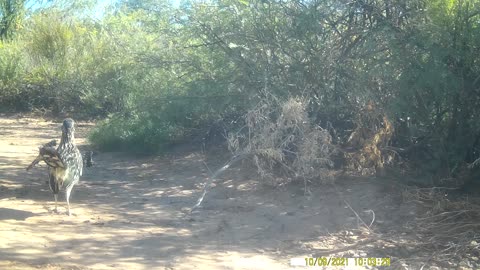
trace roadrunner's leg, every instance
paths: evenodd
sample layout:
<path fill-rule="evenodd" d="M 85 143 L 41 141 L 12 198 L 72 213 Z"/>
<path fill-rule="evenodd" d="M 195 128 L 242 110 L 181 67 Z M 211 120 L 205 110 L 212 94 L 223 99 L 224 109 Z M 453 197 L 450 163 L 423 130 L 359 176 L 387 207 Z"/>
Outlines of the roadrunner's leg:
<path fill-rule="evenodd" d="M 70 206 L 69 203 L 69 199 L 72 189 L 74 185 L 71 185 L 66 188 L 66 196 L 67 208 L 67 212 L 68 216 L 71 216 Z"/>
<path fill-rule="evenodd" d="M 55 207 L 54 212 L 58 213 L 57 208 L 58 194 L 54 194 L 55 203 Z"/>
<path fill-rule="evenodd" d="M 51 168 L 49 168 L 49 184 L 50 188 L 54 195 L 55 203 L 55 208 L 54 212 L 57 213 L 58 213 L 57 206 L 58 202 L 58 198 L 59 186 L 55 179 L 53 172 Z"/>

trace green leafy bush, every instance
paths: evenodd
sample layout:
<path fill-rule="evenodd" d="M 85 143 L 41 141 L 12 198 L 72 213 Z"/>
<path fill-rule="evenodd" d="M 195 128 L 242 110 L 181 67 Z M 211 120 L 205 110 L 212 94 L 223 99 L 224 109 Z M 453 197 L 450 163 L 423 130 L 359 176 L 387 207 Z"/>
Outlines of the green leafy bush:
<path fill-rule="evenodd" d="M 203 1 L 184 1 L 178 9 L 160 1 L 118 1 L 111 10 L 94 19 L 88 17 L 82 5 L 41 9 L 19 18 L 0 44 L 0 105 L 2 109 L 21 110 L 43 109 L 72 116 L 102 119 L 108 117 L 92 134 L 91 141 L 102 148 L 141 151 L 157 151 L 169 144 L 200 136 L 216 123 L 231 124 L 269 94 L 280 100 L 292 97 L 304 97 L 307 114 L 312 123 L 328 129 L 335 144 L 343 145 L 356 127 L 355 118 L 369 104 L 391 119 L 395 130 L 392 147 L 406 160 L 419 167 L 416 171 L 443 172 L 448 176 L 457 168 L 478 158 L 480 154 L 480 101 L 479 88 L 480 0 L 335 1 L 242 1 L 220 0 L 207 3 Z M 70 8 L 81 8 L 72 13 Z"/>
<path fill-rule="evenodd" d="M 98 124 L 97 128 L 89 135 L 89 140 L 100 149 L 111 151 L 126 151 L 140 153 L 155 153 L 185 138 L 185 132 L 184 128 L 173 123 L 163 122 L 152 122 L 147 115 L 143 114 L 140 116 L 131 116 L 128 118 L 117 116 L 107 119 Z"/>

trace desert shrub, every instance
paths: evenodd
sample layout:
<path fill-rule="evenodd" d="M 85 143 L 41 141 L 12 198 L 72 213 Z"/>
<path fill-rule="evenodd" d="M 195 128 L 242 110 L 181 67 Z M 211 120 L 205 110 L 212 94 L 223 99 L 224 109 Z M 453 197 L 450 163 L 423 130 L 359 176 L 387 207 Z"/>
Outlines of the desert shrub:
<path fill-rule="evenodd" d="M 245 126 L 237 132 L 228 134 L 229 149 L 236 154 L 246 154 L 251 156 L 260 176 L 272 184 L 281 185 L 296 180 L 302 180 L 306 183 L 313 179 L 323 181 L 331 181 L 333 175 L 330 170 L 333 166 L 331 158 L 335 151 L 331 136 L 328 131 L 317 125 L 307 116 L 307 103 L 305 99 L 297 98 L 290 98 L 284 101 L 279 100 L 272 96 L 263 100 L 245 115 Z"/>
<path fill-rule="evenodd" d="M 185 131 L 182 127 L 170 122 L 161 121 L 153 122 L 151 117 L 146 114 L 140 114 L 142 115 L 117 116 L 109 118 L 101 122 L 89 135 L 89 140 L 101 150 L 114 151 L 125 151 L 137 153 L 155 153 L 176 142 L 180 142 L 186 136 Z"/>
<path fill-rule="evenodd" d="M 90 142 L 99 148 L 105 150 L 154 153 L 164 150 L 169 146 L 175 144 L 189 142 L 197 143 L 209 136 L 220 135 L 212 133 L 211 127 L 213 123 L 228 119 L 237 112 L 243 110 L 243 103 L 240 99 L 234 103 L 231 97 L 227 96 L 217 97 L 190 97 L 186 96 L 168 97 L 157 97 L 148 95 L 143 99 L 136 100 L 131 111 L 116 113 L 99 124 L 89 136 Z"/>
<path fill-rule="evenodd" d="M 111 113 L 122 111 L 130 108 L 131 96 L 141 91 L 145 70 L 144 62 L 132 60 L 140 53 L 151 46 L 138 40 L 151 40 L 145 32 L 134 28 L 136 22 L 128 16 L 106 16 L 102 25 L 54 9 L 32 14 L 19 31 L 15 39 L 0 42 L 0 104 L 3 108 L 17 111 L 39 109 L 49 110 L 56 114 L 66 113 L 80 117 L 104 117 Z M 133 35 L 125 35 L 124 30 L 131 30 Z"/>

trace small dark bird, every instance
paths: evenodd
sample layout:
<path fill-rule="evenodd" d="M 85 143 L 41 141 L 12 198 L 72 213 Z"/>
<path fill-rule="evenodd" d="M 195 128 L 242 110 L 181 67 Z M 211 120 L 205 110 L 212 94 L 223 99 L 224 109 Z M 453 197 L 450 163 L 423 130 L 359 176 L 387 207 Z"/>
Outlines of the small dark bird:
<path fill-rule="evenodd" d="M 53 147 L 57 145 L 57 140 L 51 140 L 51 141 L 43 145 L 43 147 Z"/>
<path fill-rule="evenodd" d="M 30 169 L 42 160 L 48 165 L 49 179 L 49 185 L 54 195 L 55 201 L 55 210 L 57 213 L 57 203 L 59 190 L 65 187 L 65 193 L 67 204 L 67 212 L 70 217 L 71 214 L 69 200 L 71 192 L 75 184 L 78 183 L 80 177 L 83 171 L 83 160 L 80 152 L 74 142 L 74 120 L 69 118 L 68 118 L 63 121 L 62 128 L 62 135 L 60 143 L 57 149 L 51 146 L 52 141 L 40 148 L 39 154 L 35 160 L 27 167 L 27 171 Z"/>
<path fill-rule="evenodd" d="M 89 167 L 93 167 L 94 164 L 93 159 L 93 151 L 85 151 L 82 156 L 83 156 L 84 166 Z"/>
<path fill-rule="evenodd" d="M 26 169 L 28 171 L 41 161 L 44 160 L 47 164 L 52 164 L 54 167 L 53 163 L 57 163 L 58 158 L 56 158 L 54 152 L 55 154 L 56 150 L 54 146 L 56 146 L 57 142 L 57 140 L 53 140 L 48 143 L 44 144 L 43 146 L 39 147 L 39 154 L 37 157 Z"/>

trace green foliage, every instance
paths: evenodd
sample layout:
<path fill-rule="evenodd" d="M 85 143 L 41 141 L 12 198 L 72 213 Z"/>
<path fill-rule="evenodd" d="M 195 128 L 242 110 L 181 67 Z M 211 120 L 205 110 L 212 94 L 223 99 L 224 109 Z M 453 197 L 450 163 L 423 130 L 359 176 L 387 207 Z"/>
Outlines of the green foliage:
<path fill-rule="evenodd" d="M 6 40 L 12 38 L 14 33 L 21 28 L 23 18 L 24 14 L 24 6 L 25 0 L 0 0 L 0 40 Z"/>
<path fill-rule="evenodd" d="M 155 153 L 174 143 L 179 142 L 185 137 L 185 133 L 184 128 L 175 124 L 162 121 L 154 123 L 148 115 L 143 114 L 138 116 L 131 116 L 127 120 L 123 117 L 118 116 L 110 118 L 102 122 L 98 126 L 89 136 L 89 140 L 96 144 L 100 149 L 110 151 L 126 151 L 140 153 Z"/>
<path fill-rule="evenodd" d="M 17 80 L 21 73 L 22 64 L 21 66 L 22 57 L 21 52 L 18 47 L 14 46 L 10 44 L 0 44 L 0 50 L 3 52 L 0 56 L 0 87 L 5 88 L 5 90 L 9 90 L 9 86 L 11 86 Z"/>
<path fill-rule="evenodd" d="M 427 24 L 417 22 L 408 31 L 411 41 L 405 44 L 400 57 L 404 58 L 400 66 L 403 71 L 399 79 L 399 89 L 395 96 L 392 113 L 402 117 L 411 116 L 409 135 L 426 138 L 423 143 L 430 145 L 431 158 L 422 162 L 433 171 L 437 171 L 441 168 L 446 168 L 448 174 L 456 167 L 466 162 L 471 162 L 479 155 L 480 145 L 480 126 L 478 122 L 480 115 L 479 107 L 480 103 L 478 92 L 479 57 L 478 53 L 480 37 L 480 32 L 478 26 L 480 1 L 428 1 L 426 17 L 419 16 L 418 20 L 428 18 Z"/>
<path fill-rule="evenodd" d="M 282 99 L 301 96 L 308 104 L 306 111 L 315 124 L 335 129 L 334 142 L 343 144 L 355 128 L 355 118 L 370 101 L 377 110 L 390 117 L 396 126 L 394 147 L 421 147 L 432 162 L 421 162 L 433 172 L 443 168 L 453 168 L 463 162 L 470 162 L 480 155 L 480 94 L 480 53 L 480 0 L 333 1 L 244 1 L 230 0 L 208 1 L 182 1 L 180 8 L 175 8 L 164 1 L 119 1 L 99 18 L 91 19 L 87 14 L 94 4 L 90 0 L 74 4 L 58 1 L 24 17 L 12 36 L 0 44 L 0 105 L 16 110 L 41 108 L 78 117 L 107 118 L 91 136 L 91 141 L 99 147 L 140 151 L 157 151 L 168 145 L 201 135 L 214 123 L 230 123 L 269 95 Z M 414 155 L 405 158 L 414 161 Z"/>

